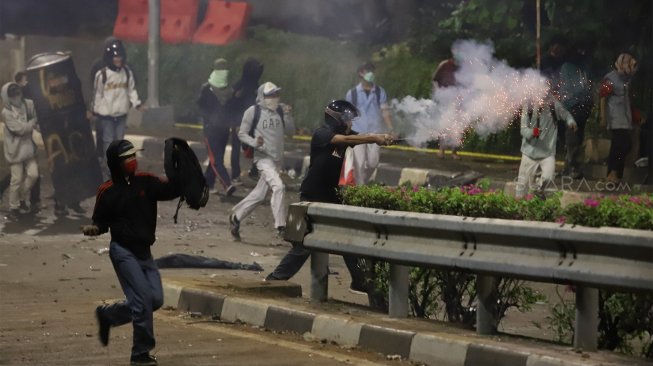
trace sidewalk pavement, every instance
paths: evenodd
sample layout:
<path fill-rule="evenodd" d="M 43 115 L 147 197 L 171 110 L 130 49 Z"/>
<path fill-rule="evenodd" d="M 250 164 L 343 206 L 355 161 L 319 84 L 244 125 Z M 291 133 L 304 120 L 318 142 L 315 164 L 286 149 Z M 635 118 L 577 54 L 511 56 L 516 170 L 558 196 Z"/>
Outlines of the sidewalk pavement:
<path fill-rule="evenodd" d="M 559 366 L 598 365 L 653 365 L 639 359 L 631 358 L 604 351 L 587 353 L 558 344 L 502 334 L 491 336 L 480 336 L 469 330 L 435 321 L 411 318 L 403 319 L 389 318 L 384 314 L 374 312 L 366 308 L 333 300 L 321 303 L 313 303 L 301 296 L 301 286 L 284 281 L 261 282 L 230 277 L 198 278 L 168 277 L 164 275 L 163 279 L 165 306 L 172 307 L 180 311 L 198 313 L 226 322 L 240 322 L 278 332 L 292 332 L 303 336 L 307 340 L 325 343 L 330 342 L 346 347 L 357 347 L 386 355 L 390 359 L 399 358 L 429 365 L 448 366 Z"/>

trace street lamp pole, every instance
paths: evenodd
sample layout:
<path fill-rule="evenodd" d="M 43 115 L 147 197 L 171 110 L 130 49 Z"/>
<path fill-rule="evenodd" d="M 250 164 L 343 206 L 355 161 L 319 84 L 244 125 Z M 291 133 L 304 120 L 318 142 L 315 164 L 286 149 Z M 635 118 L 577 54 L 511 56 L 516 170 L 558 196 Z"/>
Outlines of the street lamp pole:
<path fill-rule="evenodd" d="M 159 64 L 160 21 L 160 0 L 149 0 L 148 37 L 148 95 L 146 105 L 147 103 L 148 108 L 159 108 L 159 82 L 158 78 Z"/>

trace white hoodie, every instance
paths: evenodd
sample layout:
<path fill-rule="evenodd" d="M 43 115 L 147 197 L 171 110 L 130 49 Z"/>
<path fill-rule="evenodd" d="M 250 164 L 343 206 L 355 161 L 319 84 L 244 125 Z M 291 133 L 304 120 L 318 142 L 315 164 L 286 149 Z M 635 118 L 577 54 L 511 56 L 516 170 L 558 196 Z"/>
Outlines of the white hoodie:
<path fill-rule="evenodd" d="M 238 135 L 239 139 L 244 143 L 255 148 L 253 161 L 255 162 L 263 158 L 270 158 L 279 164 L 283 159 L 285 136 L 292 137 L 295 128 L 293 117 L 289 114 L 284 115 L 285 128 L 279 115 L 276 110 L 272 110 L 266 107 L 263 102 L 263 84 L 258 88 L 257 104 L 261 110 L 260 117 L 254 133 L 254 137 L 250 137 L 249 132 L 253 122 L 255 111 L 255 106 L 249 107 L 244 113 Z M 259 136 L 263 138 L 264 142 L 262 146 L 258 147 L 256 141 Z"/>
<path fill-rule="evenodd" d="M 96 73 L 94 81 L 94 88 L 93 111 L 96 115 L 104 116 L 117 117 L 124 116 L 128 113 L 130 106 L 137 107 L 141 104 L 135 86 L 134 76 L 130 69 L 126 67 L 122 67 L 116 71 L 112 70 L 108 67 L 104 67 Z M 128 71 L 130 74 L 128 79 L 127 75 Z M 103 75 L 106 75 L 106 79 Z"/>

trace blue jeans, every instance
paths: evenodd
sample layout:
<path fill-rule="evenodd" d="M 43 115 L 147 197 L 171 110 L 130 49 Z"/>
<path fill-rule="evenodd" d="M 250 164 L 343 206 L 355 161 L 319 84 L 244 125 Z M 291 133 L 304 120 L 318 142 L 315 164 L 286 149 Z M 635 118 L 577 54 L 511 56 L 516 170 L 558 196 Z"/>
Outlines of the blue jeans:
<path fill-rule="evenodd" d="M 101 130 L 101 135 L 103 146 L 103 152 L 101 155 L 102 158 L 105 158 L 108 147 L 110 143 L 116 140 L 120 140 L 124 139 L 125 132 L 126 128 L 126 123 L 127 115 L 118 117 L 100 116 L 98 118 L 98 126 Z"/>
<path fill-rule="evenodd" d="M 213 188 L 215 184 L 216 177 L 225 191 L 231 184 L 231 179 L 227 170 L 224 164 L 224 157 L 226 148 L 230 135 L 229 128 L 215 128 L 210 130 L 205 129 L 205 141 L 209 158 L 209 164 L 205 172 L 205 178 L 208 187 Z"/>
<path fill-rule="evenodd" d="M 148 353 L 155 347 L 155 341 L 153 329 L 153 312 L 161 307 L 163 303 L 163 293 L 160 274 L 152 257 L 142 260 L 136 257 L 131 251 L 112 241 L 110 245 L 110 258 L 127 300 L 114 303 L 105 307 L 103 313 L 112 326 L 118 326 L 132 322 L 133 326 L 133 336 L 132 357 Z"/>

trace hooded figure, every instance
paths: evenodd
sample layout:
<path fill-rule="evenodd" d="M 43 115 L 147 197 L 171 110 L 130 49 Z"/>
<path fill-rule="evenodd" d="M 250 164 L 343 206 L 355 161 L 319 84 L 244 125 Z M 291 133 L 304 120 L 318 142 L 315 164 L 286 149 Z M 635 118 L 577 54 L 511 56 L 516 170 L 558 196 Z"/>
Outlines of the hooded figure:
<path fill-rule="evenodd" d="M 243 65 L 242 77 L 233 86 L 234 90 L 235 118 L 236 116 L 235 125 L 238 128 L 242 119 L 242 115 L 245 110 L 256 103 L 257 91 L 259 85 L 259 81 L 265 67 L 257 60 L 253 58 L 248 58 Z"/>
<path fill-rule="evenodd" d="M 157 215 L 157 201 L 173 199 L 180 196 L 180 188 L 178 184 L 148 173 L 137 173 L 136 148 L 128 140 L 119 140 L 111 143 L 106 153 L 107 163 L 112 178 L 101 185 L 98 190 L 92 219 L 94 223 L 82 227 L 83 234 L 90 236 L 97 236 L 110 230 L 111 236 L 109 254 L 115 271 L 127 300 L 107 305 L 101 305 L 96 308 L 96 316 L 99 326 L 99 339 L 104 346 L 108 345 L 110 328 L 129 323 L 133 324 L 133 344 L 131 354 L 132 364 L 156 364 L 154 358 L 148 353 L 156 346 L 153 330 L 153 312 L 163 305 L 163 295 L 160 274 L 152 257 L 150 247 L 154 244 Z"/>
<path fill-rule="evenodd" d="M 231 183 L 231 178 L 224 164 L 224 158 L 227 144 L 231 134 L 232 140 L 232 152 L 231 157 L 232 169 L 237 169 L 237 175 L 233 174 L 234 178 L 240 175 L 240 169 L 235 167 L 239 164 L 237 158 L 241 146 L 234 148 L 233 141 L 237 139 L 237 132 L 232 130 L 234 115 L 233 90 L 228 83 L 229 75 L 228 62 L 221 58 L 214 61 L 213 69 L 206 83 L 201 86 L 200 95 L 197 102 L 200 112 L 200 119 L 203 126 L 205 141 L 209 158 L 209 162 L 205 174 L 207 186 L 213 191 L 217 177 L 227 196 L 231 196 L 237 188 Z"/>
<path fill-rule="evenodd" d="M 36 155 L 37 148 L 32 136 L 33 131 L 37 126 L 37 120 L 33 101 L 23 98 L 20 86 L 14 82 L 3 84 L 0 94 L 3 103 L 2 116 L 5 122 L 4 133 L 4 157 L 10 165 L 11 174 L 9 204 L 12 217 L 18 213 L 19 208 L 27 209 L 25 201 L 27 195 L 39 176 Z"/>
<path fill-rule="evenodd" d="M 294 130 L 294 124 L 290 111 L 290 106 L 280 104 L 280 94 L 281 88 L 270 82 L 266 82 L 258 88 L 257 104 L 250 107 L 245 111 L 238 135 L 242 142 L 254 148 L 253 161 L 260 173 L 257 185 L 250 193 L 232 209 L 233 213 L 230 217 L 230 231 L 234 240 L 240 241 L 240 221 L 246 217 L 260 204 L 265 200 L 268 190 L 272 189 L 271 206 L 278 235 L 282 236 L 285 229 L 287 207 L 284 202 L 285 188 L 279 174 L 282 165 L 285 135 L 292 137 Z"/>

